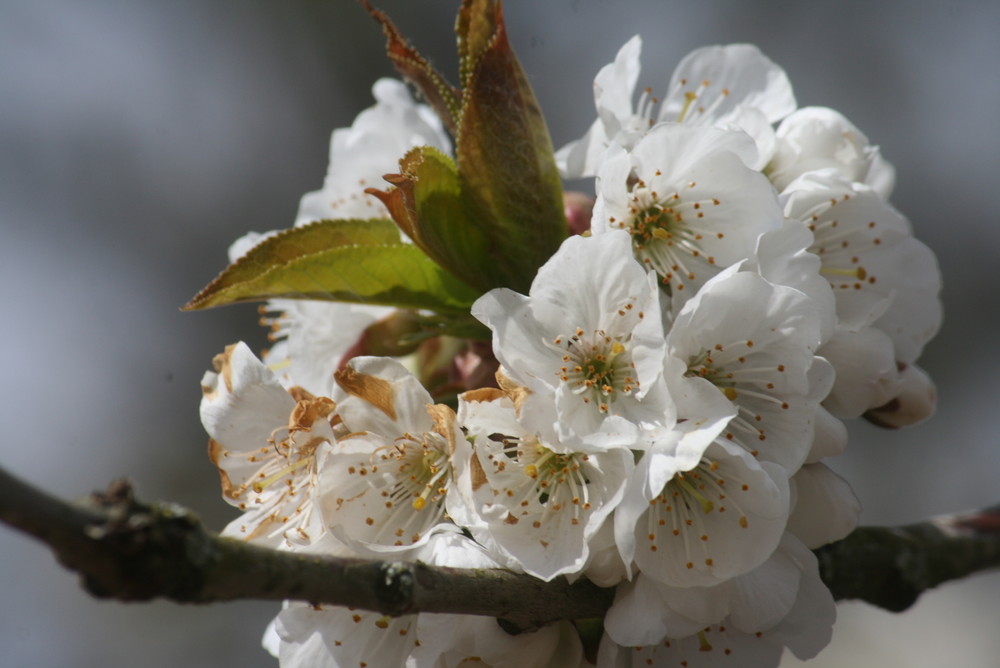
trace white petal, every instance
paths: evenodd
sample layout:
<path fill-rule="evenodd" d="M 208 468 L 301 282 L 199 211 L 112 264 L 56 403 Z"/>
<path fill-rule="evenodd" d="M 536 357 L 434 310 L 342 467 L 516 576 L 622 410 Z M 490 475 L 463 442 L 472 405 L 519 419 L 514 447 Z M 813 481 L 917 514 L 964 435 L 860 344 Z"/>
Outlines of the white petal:
<path fill-rule="evenodd" d="M 512 635 L 503 630 L 494 618 L 486 617 L 434 614 L 420 614 L 416 628 L 421 643 L 412 656 L 417 666 L 428 666 L 434 668 L 448 668 L 452 666 L 483 665 L 493 668 L 559 668 L 578 665 L 582 657 L 582 646 L 575 628 L 568 622 L 559 622 L 545 626 L 538 630 Z"/>
<path fill-rule="evenodd" d="M 899 384 L 894 348 L 890 339 L 880 330 L 873 328 L 864 328 L 859 331 L 852 331 L 840 326 L 829 341 L 818 352 L 836 368 L 836 379 L 829 395 L 823 402 L 824 407 L 839 418 L 857 418 L 867 410 L 885 404 L 898 392 Z"/>
<path fill-rule="evenodd" d="M 606 614 L 604 621 L 605 632 L 618 644 L 630 646 L 653 645 L 668 635 L 668 623 L 663 614 L 665 606 L 659 590 L 655 582 L 647 580 L 641 574 L 633 581 L 620 584 L 616 590 L 614 602 Z"/>
<path fill-rule="evenodd" d="M 537 392 L 551 392 L 558 385 L 557 368 L 552 363 L 552 350 L 545 342 L 545 336 L 554 336 L 558 334 L 539 327 L 529 298 L 505 288 L 497 288 L 483 295 L 472 305 L 471 314 L 493 330 L 493 349 L 495 355 L 511 378 Z"/>
<path fill-rule="evenodd" d="M 363 390 L 369 394 L 357 394 L 356 384 L 350 391 L 340 386 L 334 394 L 339 413 L 348 429 L 354 432 L 366 431 L 394 438 L 406 432 L 417 433 L 428 431 L 433 427 L 433 421 L 427 412 L 426 406 L 434 403 L 430 395 L 411 372 L 395 359 L 383 357 L 359 357 L 351 360 L 346 367 L 358 377 L 370 377 L 371 381 L 365 381 Z"/>
<path fill-rule="evenodd" d="M 758 462 L 742 450 L 724 441 L 709 447 L 702 463 L 697 469 L 685 472 L 670 482 L 657 497 L 646 502 L 647 509 L 634 525 L 635 561 L 641 571 L 660 582 L 674 586 L 711 586 L 755 568 L 769 557 L 778 544 L 787 519 L 789 496 L 786 474 L 781 467 L 765 462 Z M 628 495 L 619 508 L 628 508 Z M 616 537 L 622 533 L 616 525 Z"/>
<path fill-rule="evenodd" d="M 324 607 L 318 610 L 304 603 L 290 603 L 276 618 L 276 631 L 281 639 L 280 654 L 281 667 L 302 668 L 317 666 L 324 668 L 339 668 L 343 666 L 402 666 L 407 656 L 415 645 L 416 635 L 413 631 L 416 615 L 392 618 L 373 612 L 336 607 Z"/>
<path fill-rule="evenodd" d="M 686 56 L 673 72 L 670 87 L 671 95 L 664 103 L 664 112 L 660 114 L 662 121 L 680 109 L 683 91 L 693 90 L 698 93 L 698 104 L 711 110 L 711 116 L 722 119 L 738 103 L 762 111 L 771 123 L 781 120 L 797 107 L 788 77 L 783 70 L 760 52 L 757 47 L 749 44 L 731 44 L 724 46 L 710 46 L 697 49 Z M 719 97 L 723 98 L 721 102 L 715 102 Z"/>
<path fill-rule="evenodd" d="M 767 173 L 778 189 L 783 190 L 795 179 L 805 173 L 823 169 L 835 169 L 845 180 L 865 183 L 874 187 L 887 199 L 892 188 L 893 176 L 891 166 L 880 158 L 877 147 L 872 146 L 865 135 L 838 111 L 823 107 L 807 107 L 796 111 L 783 120 L 776 133 L 777 144 L 775 154 L 767 168 Z"/>
<path fill-rule="evenodd" d="M 688 372 L 711 381 L 739 408 L 739 414 L 729 423 L 725 436 L 766 461 L 775 461 L 793 472 L 806 457 L 813 435 L 812 417 L 818 403 L 828 392 L 832 375 L 813 353 L 819 342 L 819 322 L 814 304 L 800 291 L 769 283 L 755 274 L 729 270 L 712 279 L 679 313 L 667 338 L 669 354 L 687 362 Z"/>
<path fill-rule="evenodd" d="M 842 421 L 835 417 L 827 410 L 821 406 L 817 408 L 814 418 L 814 439 L 806 463 L 813 463 L 823 458 L 835 456 L 841 454 L 846 447 L 848 438 L 847 427 Z"/>
<path fill-rule="evenodd" d="M 847 481 L 821 463 L 804 465 L 791 480 L 795 501 L 786 529 L 812 549 L 846 537 L 857 525 L 861 510 L 860 503 Z"/>
<path fill-rule="evenodd" d="M 815 244 L 809 249 L 821 258 L 823 267 L 821 271 L 829 280 L 836 296 L 838 317 L 843 325 L 854 330 L 873 324 L 891 337 L 896 350 L 896 359 L 905 363 L 914 361 L 927 341 L 934 336 L 941 322 L 940 274 L 935 256 L 925 245 L 913 238 L 910 223 L 867 186 L 845 181 L 830 170 L 806 173 L 790 185 L 782 195 L 787 216 L 805 221 L 815 235 Z"/>
<path fill-rule="evenodd" d="M 835 297 L 828 281 L 820 275 L 821 263 L 819 258 L 808 250 L 814 242 L 814 237 L 803 222 L 795 220 L 785 220 L 780 228 L 766 232 L 759 238 L 756 253 L 756 271 L 770 282 L 794 288 L 808 295 L 816 305 L 820 320 L 821 341 L 826 341 L 833 333 L 837 321 Z"/>
<path fill-rule="evenodd" d="M 266 439 L 275 428 L 285 425 L 295 402 L 278 381 L 274 373 L 254 356 L 247 345 L 241 342 L 227 349 L 225 356 L 219 358 L 221 366 L 219 373 L 206 373 L 202 381 L 203 391 L 201 414 L 203 424 L 210 435 L 228 449 L 252 450 L 266 446 Z"/>
<path fill-rule="evenodd" d="M 383 78 L 372 86 L 376 104 L 360 113 L 350 128 L 341 128 L 332 133 L 330 145 L 330 162 L 322 189 L 303 196 L 296 219 L 297 226 L 320 219 L 385 217 L 387 212 L 378 200 L 363 191 L 368 187 L 384 187 L 383 174 L 398 170 L 398 159 L 414 146 L 429 145 L 450 153 L 450 143 L 437 117 L 424 105 L 416 105 L 402 81 Z"/>

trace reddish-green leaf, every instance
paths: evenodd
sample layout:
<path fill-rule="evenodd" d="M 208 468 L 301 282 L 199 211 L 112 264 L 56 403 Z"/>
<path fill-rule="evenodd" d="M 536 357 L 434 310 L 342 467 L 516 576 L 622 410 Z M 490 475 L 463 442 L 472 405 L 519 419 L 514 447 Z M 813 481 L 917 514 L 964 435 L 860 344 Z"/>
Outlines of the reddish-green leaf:
<path fill-rule="evenodd" d="M 417 88 L 439 116 L 445 126 L 452 135 L 457 134 L 457 122 L 460 106 L 460 92 L 447 82 L 443 76 L 404 38 L 385 13 L 376 9 L 366 0 L 359 0 L 369 13 L 382 27 L 387 40 L 387 54 L 401 76 Z"/>
<path fill-rule="evenodd" d="M 466 24 L 471 34 L 464 36 L 467 47 L 479 46 L 482 52 L 465 54 L 464 59 L 473 65 L 464 83 L 457 149 L 457 157 L 463 190 L 471 208 L 490 212 L 492 254 L 510 265 L 505 286 L 526 292 L 536 271 L 556 250 L 569 233 L 563 209 L 561 184 L 547 127 L 530 85 L 509 43 L 499 3 L 494 0 L 465 0 L 462 13 L 480 14 L 459 22 L 459 28 Z M 482 36 L 483 26 L 492 26 L 495 32 L 487 39 Z"/>

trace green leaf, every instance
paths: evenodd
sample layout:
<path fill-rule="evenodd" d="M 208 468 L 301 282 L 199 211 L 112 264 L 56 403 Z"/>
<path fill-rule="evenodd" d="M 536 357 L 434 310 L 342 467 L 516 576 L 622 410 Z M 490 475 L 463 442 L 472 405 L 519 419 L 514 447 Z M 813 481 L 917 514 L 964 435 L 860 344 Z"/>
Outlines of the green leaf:
<path fill-rule="evenodd" d="M 369 220 L 329 220 L 291 229 L 267 239 L 225 270 L 185 306 L 183 310 L 193 310 L 239 302 L 278 298 L 316 299 L 432 310 L 442 312 L 467 312 L 479 293 L 444 270 L 415 246 L 402 242 L 394 222 L 382 219 Z"/>

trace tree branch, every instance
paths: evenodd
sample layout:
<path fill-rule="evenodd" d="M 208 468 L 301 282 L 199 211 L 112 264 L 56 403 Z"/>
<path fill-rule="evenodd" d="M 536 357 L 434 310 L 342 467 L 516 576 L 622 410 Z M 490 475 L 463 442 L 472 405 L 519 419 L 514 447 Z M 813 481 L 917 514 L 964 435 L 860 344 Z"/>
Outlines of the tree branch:
<path fill-rule="evenodd" d="M 284 600 L 293 599 L 374 610 L 393 616 L 424 611 L 496 616 L 523 630 L 554 620 L 602 617 L 613 599 L 613 588 L 600 588 L 584 580 L 571 584 L 560 578 L 549 583 L 501 570 L 444 568 L 420 564 L 340 558 L 274 551 L 207 532 L 191 512 L 172 504 L 147 505 L 135 500 L 130 485 L 123 480 L 81 502 L 69 504 L 42 492 L 0 469 L 0 520 L 48 544 L 60 562 L 81 574 L 84 587 L 97 597 L 134 601 L 161 597 L 184 603 L 204 603 L 242 599 Z M 907 608 L 924 591 L 944 582 L 1000 565 L 1000 505 L 973 514 L 942 517 L 899 528 L 861 527 L 844 540 L 816 550 L 823 579 L 837 599 L 858 598 L 896 612 Z"/>
<path fill-rule="evenodd" d="M 950 580 L 959 579 L 980 571 L 1000 567 L 1000 504 L 982 510 L 963 514 L 939 516 L 922 522 L 895 528 L 877 527 L 860 527 L 845 539 L 816 550 L 822 577 L 837 599 L 859 599 L 893 612 L 900 612 L 911 606 L 923 592 Z"/>

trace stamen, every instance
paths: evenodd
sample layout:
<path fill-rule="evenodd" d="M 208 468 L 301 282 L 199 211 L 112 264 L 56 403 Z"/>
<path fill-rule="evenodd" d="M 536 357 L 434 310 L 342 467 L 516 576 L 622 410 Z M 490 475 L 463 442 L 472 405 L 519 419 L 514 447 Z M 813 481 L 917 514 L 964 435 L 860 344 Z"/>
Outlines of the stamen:
<path fill-rule="evenodd" d="M 293 464 L 283 468 L 261 481 L 254 482 L 252 488 L 256 493 L 260 493 L 269 486 L 287 475 L 311 463 L 312 457 L 305 457 Z"/>
<path fill-rule="evenodd" d="M 864 280 L 867 278 L 867 271 L 862 267 L 858 267 L 851 269 L 843 268 L 825 267 L 825 266 L 820 269 L 820 274 L 843 276 Z"/>
<path fill-rule="evenodd" d="M 684 121 L 686 115 L 694 102 L 698 97 L 696 93 L 691 91 L 685 92 L 685 101 L 683 106 L 677 117 L 676 122 L 680 123 Z"/>
<path fill-rule="evenodd" d="M 713 502 L 706 498 L 687 481 L 683 476 L 683 474 L 678 474 L 674 479 L 688 494 L 695 498 L 701 506 L 704 513 L 707 514 L 711 512 L 714 508 Z"/>

